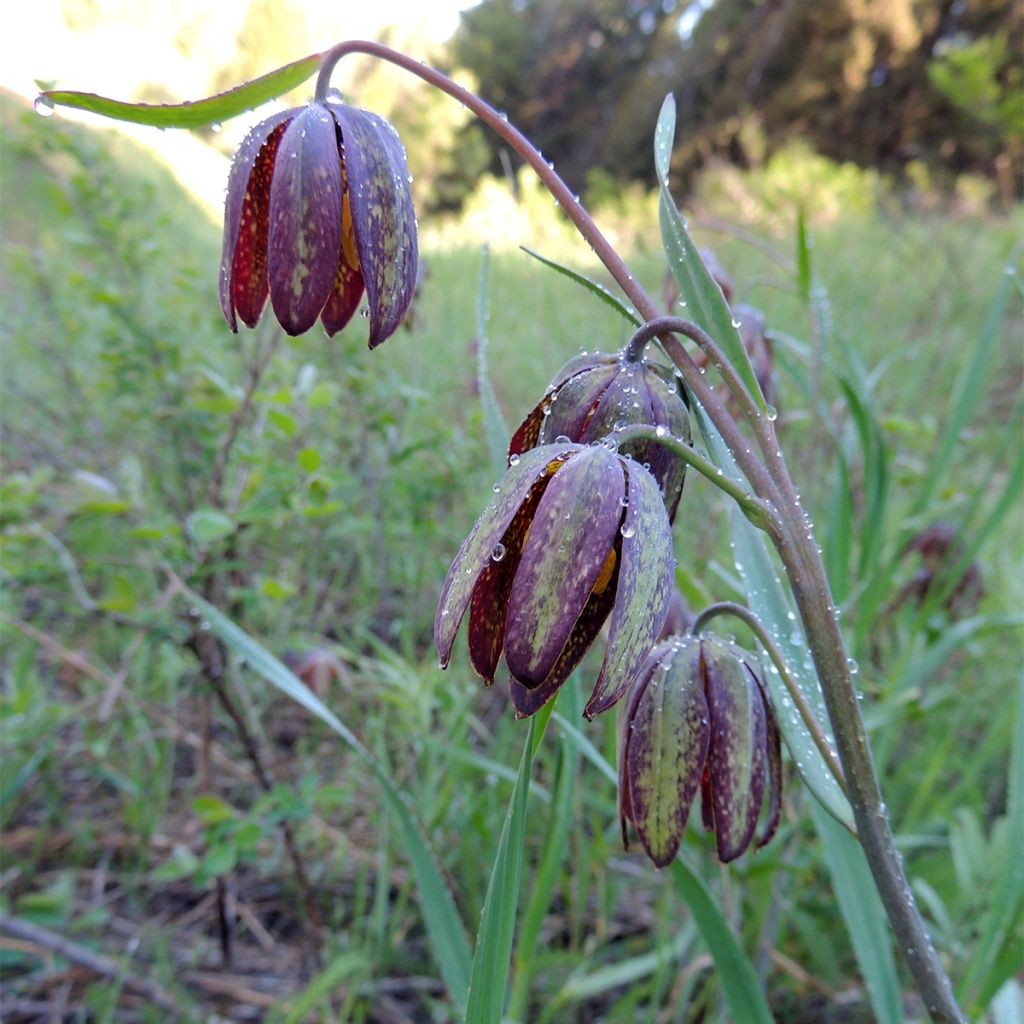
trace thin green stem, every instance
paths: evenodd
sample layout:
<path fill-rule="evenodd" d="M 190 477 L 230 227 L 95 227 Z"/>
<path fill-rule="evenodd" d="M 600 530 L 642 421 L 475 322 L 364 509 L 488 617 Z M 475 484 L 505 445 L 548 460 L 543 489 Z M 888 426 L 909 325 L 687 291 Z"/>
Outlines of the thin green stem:
<path fill-rule="evenodd" d="M 785 687 L 808 729 L 814 742 L 839 785 L 845 792 L 846 784 L 841 765 L 818 720 L 796 680 L 791 673 L 779 648 L 758 618 L 748 607 L 732 602 L 720 602 L 707 607 L 698 615 L 691 628 L 691 633 L 696 637 L 713 618 L 724 615 L 730 615 L 741 620 L 750 628 L 774 664 Z"/>
<path fill-rule="evenodd" d="M 612 437 L 619 446 L 634 440 L 651 440 L 664 447 L 703 475 L 717 487 L 732 497 L 754 523 L 763 529 L 777 528 L 779 520 L 772 505 L 748 491 L 740 484 L 727 475 L 711 461 L 703 457 L 686 441 L 668 433 L 666 428 L 643 424 L 632 424 L 615 429 Z"/>

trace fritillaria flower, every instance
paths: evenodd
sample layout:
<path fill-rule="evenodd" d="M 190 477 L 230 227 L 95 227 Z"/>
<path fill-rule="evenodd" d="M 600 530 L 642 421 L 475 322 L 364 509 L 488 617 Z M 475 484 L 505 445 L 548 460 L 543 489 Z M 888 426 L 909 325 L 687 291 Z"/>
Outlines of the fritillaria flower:
<path fill-rule="evenodd" d="M 494 679 L 503 650 L 509 672 L 512 702 L 520 717 L 532 715 L 553 697 L 608 620 L 609 631 L 603 666 L 584 713 L 588 718 L 612 706 L 624 695 L 634 674 L 653 645 L 667 613 L 673 573 L 671 533 L 660 491 L 652 475 L 635 461 L 626 460 L 609 447 L 567 443 L 544 445 L 516 456 L 490 504 L 458 551 L 444 583 L 435 619 L 434 636 L 442 666 L 447 667 L 461 620 L 469 610 L 468 636 L 471 664 L 489 685 Z"/>
<path fill-rule="evenodd" d="M 329 100 L 275 114 L 252 129 L 236 155 L 229 178 L 220 279 L 220 303 L 229 328 L 237 331 L 237 320 L 255 327 L 269 295 L 275 316 L 287 333 L 298 336 L 319 320 L 330 336 L 343 329 L 358 309 L 365 290 L 370 324 L 369 347 L 377 346 L 398 328 L 415 290 L 418 257 L 415 217 L 404 150 L 392 126 L 377 115 Z"/>
<path fill-rule="evenodd" d="M 537 445 L 551 443 L 561 436 L 582 444 L 595 443 L 624 425 L 649 424 L 677 438 L 690 439 L 689 416 L 675 375 L 666 367 L 640 359 L 630 360 L 625 354 L 593 353 L 578 356 L 565 365 L 554 378 L 541 402 L 531 411 L 513 435 L 509 450 L 510 456 L 519 455 Z M 674 518 L 681 494 L 687 464 L 654 440 L 637 440 L 620 446 L 622 453 L 647 466 L 661 487 L 670 521 Z"/>
<path fill-rule="evenodd" d="M 767 693 L 749 655 L 732 645 L 710 637 L 674 637 L 654 648 L 638 673 L 628 698 L 620 757 L 619 800 L 624 843 L 627 821 L 632 823 L 648 855 L 659 868 L 668 865 L 676 856 L 696 792 L 701 789 L 704 824 L 714 833 L 718 858 L 724 863 L 741 856 L 753 840 L 766 791 L 769 799 L 765 825 L 756 847 L 767 844 L 778 826 L 781 804 L 781 739 Z"/>

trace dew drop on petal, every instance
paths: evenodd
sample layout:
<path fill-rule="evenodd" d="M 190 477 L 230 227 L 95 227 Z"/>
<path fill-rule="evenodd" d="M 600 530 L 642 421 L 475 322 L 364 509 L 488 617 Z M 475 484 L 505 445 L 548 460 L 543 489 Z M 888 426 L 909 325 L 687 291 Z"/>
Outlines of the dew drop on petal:
<path fill-rule="evenodd" d="M 492 561 L 497 562 L 501 561 L 505 557 L 506 549 L 504 545 L 499 542 L 492 548 L 491 557 Z"/>

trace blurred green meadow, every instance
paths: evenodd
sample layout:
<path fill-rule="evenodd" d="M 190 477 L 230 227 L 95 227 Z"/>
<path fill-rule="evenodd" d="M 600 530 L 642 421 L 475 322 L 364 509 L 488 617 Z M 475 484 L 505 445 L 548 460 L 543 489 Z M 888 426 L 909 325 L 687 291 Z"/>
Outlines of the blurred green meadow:
<path fill-rule="evenodd" d="M 455 1020 L 393 807 L 362 760 L 228 648 L 215 697 L 203 651 L 210 625 L 181 592 L 182 583 L 218 608 L 291 668 L 386 767 L 422 824 L 470 938 L 478 921 L 525 731 L 500 687 L 484 690 L 460 647 L 442 673 L 430 637 L 435 602 L 449 562 L 500 475 L 485 440 L 481 368 L 511 430 L 536 402 L 554 371 L 580 349 L 615 349 L 630 327 L 586 291 L 518 249 L 521 243 L 603 281 L 593 258 L 525 173 L 514 201 L 505 183 L 486 179 L 458 219 L 422 219 L 424 276 L 409 326 L 371 354 L 362 320 L 337 337 L 284 338 L 271 322 L 235 337 L 225 329 L 215 295 L 221 231 L 150 154 L 109 130 L 43 118 L 4 98 L 3 135 L 2 590 L 2 911 L 127 968 L 105 978 L 30 940 L 0 940 L 5 1020 L 31 1020 L 31 1006 L 63 998 L 68 1020 L 166 1021 L 168 1012 L 140 982 L 158 986 L 185 1020 L 415 1022 Z M 710 167 L 688 207 L 691 229 L 729 271 L 740 299 L 762 309 L 774 339 L 782 441 L 822 544 L 852 650 L 892 825 L 934 939 L 972 1019 L 1011 1022 L 1020 1003 L 1022 790 L 1021 282 L 1018 249 L 1023 213 L 992 214 L 982 183 L 964 178 L 958 195 L 941 197 L 789 147 L 755 171 Z M 621 846 L 615 789 L 592 761 L 616 762 L 613 714 L 584 727 L 577 710 L 595 672 L 593 655 L 565 695 L 535 763 L 525 839 L 522 914 L 543 858 L 551 899 L 522 924 L 533 943 L 515 950 L 514 1019 L 525 1021 L 692 1022 L 730 1019 L 716 972 L 673 878 Z M 902 965 L 888 999 L 876 989 L 892 969 L 864 962 L 867 924 L 841 914 L 808 794 L 789 763 L 782 827 L 774 844 L 722 870 L 698 821 L 691 821 L 683 852 L 742 942 L 779 1022 L 925 1020 Z M 678 584 L 692 606 L 741 597 L 722 496 L 691 477 L 675 527 Z M 595 212 L 654 295 L 665 287 L 654 196 L 631 191 L 606 194 Z M 919 538 L 941 523 L 953 539 L 938 553 Z M 814 247 L 798 248 L 801 209 Z"/>

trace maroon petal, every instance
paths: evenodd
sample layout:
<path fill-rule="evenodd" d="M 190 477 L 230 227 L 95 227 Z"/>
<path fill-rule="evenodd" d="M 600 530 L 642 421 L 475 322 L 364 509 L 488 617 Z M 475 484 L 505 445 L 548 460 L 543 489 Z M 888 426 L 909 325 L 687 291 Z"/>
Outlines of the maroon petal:
<path fill-rule="evenodd" d="M 587 448 L 579 452 L 558 471 L 538 506 L 510 594 L 506 627 L 505 656 L 511 674 L 526 687 L 539 686 L 550 674 L 592 592 L 606 572 L 622 516 L 623 476 L 618 458 L 602 448 Z"/>
<path fill-rule="evenodd" d="M 559 387 L 551 397 L 548 414 L 541 425 L 541 441 L 549 442 L 560 435 L 582 443 L 586 443 L 593 439 L 587 432 L 587 425 L 600 401 L 604 392 L 617 373 L 617 365 L 604 365 L 576 374 Z"/>
<path fill-rule="evenodd" d="M 628 502 L 622 524 L 622 561 L 617 587 L 615 604 L 611 614 L 607 649 L 603 665 L 592 695 L 584 711 L 584 716 L 589 719 L 614 705 L 627 690 L 635 673 L 653 646 L 667 617 L 672 586 L 673 564 L 671 531 L 658 485 L 650 474 L 640 466 L 630 464 L 627 471 Z"/>
<path fill-rule="evenodd" d="M 364 292 L 364 283 L 361 271 L 349 265 L 341 253 L 335 280 L 321 316 L 323 327 L 328 335 L 332 336 L 344 328 L 350 321 L 358 308 Z"/>
<path fill-rule="evenodd" d="M 633 423 L 653 424 L 650 402 L 645 384 L 643 367 L 637 364 L 627 364 L 617 367 L 614 377 L 609 381 L 586 426 L 585 433 L 579 438 L 582 443 L 598 440 L 612 433 L 618 424 Z M 634 458 L 641 462 L 649 461 L 634 453 Z"/>
<path fill-rule="evenodd" d="M 500 542 L 522 504 L 528 501 L 532 487 L 545 488 L 568 455 L 583 450 L 574 445 L 553 445 L 534 449 L 521 457 L 516 465 L 510 467 L 497 489 L 496 497 L 481 515 L 456 555 L 443 585 L 434 621 L 434 638 L 442 667 L 447 665 L 460 623 L 470 602 L 476 584 L 486 567 L 492 563 L 492 555 L 495 545 Z"/>
<path fill-rule="evenodd" d="M 418 258 L 416 220 L 405 153 L 395 130 L 386 120 L 376 115 L 341 104 L 331 104 L 330 108 L 341 130 L 355 238 L 370 311 L 369 348 L 375 347 L 396 331 L 407 311 L 415 292 Z"/>
<path fill-rule="evenodd" d="M 764 705 L 767 731 L 767 751 L 768 779 L 766 785 L 768 792 L 768 810 L 765 824 L 756 845 L 760 848 L 767 844 L 775 835 L 781 819 L 782 779 L 781 736 L 767 692 L 758 679 L 758 687 Z"/>
<path fill-rule="evenodd" d="M 764 785 L 764 753 L 766 738 L 763 705 L 749 671 L 742 661 L 712 641 L 706 639 L 701 642 L 711 729 L 711 739 L 708 757 L 713 823 L 719 859 L 724 863 L 741 855 L 749 846 L 756 827 Z"/>
<path fill-rule="evenodd" d="M 618 551 L 614 550 L 616 565 L 606 585 L 597 592 L 592 593 L 575 624 L 550 673 L 538 686 L 532 687 L 525 685 L 514 677 L 510 677 L 510 695 L 518 717 L 523 718 L 532 715 L 551 699 L 582 659 L 600 632 L 614 601 L 617 575 Z"/>
<path fill-rule="evenodd" d="M 320 315 L 334 286 L 342 240 L 342 182 L 335 122 L 324 105 L 314 103 L 303 109 L 288 126 L 281 141 L 271 185 L 268 248 L 268 271 L 271 302 L 278 320 L 287 333 L 298 336 L 308 330 Z"/>
<path fill-rule="evenodd" d="M 645 376 L 652 409 L 652 422 L 657 425 L 665 425 L 671 435 L 689 442 L 691 438 L 689 415 L 676 387 L 652 372 Z M 684 484 L 687 464 L 663 446 L 655 444 L 646 459 L 640 461 L 650 461 L 652 474 L 660 484 L 670 523 L 674 521 Z"/>
<path fill-rule="evenodd" d="M 702 687 L 699 669 L 700 650 L 698 641 L 688 638 L 660 646 L 656 658 L 652 656 L 649 680 L 632 706 L 626 727 L 629 734 L 625 763 L 625 779 L 628 784 L 633 823 L 648 855 L 658 867 L 664 867 L 673 860 L 678 850 L 694 798 L 699 787 L 709 746 L 708 707 Z"/>
<path fill-rule="evenodd" d="M 472 592 L 468 630 L 468 641 L 471 665 L 489 686 L 493 682 L 504 641 L 508 597 L 537 506 L 551 477 L 545 476 L 531 487 L 510 524 L 493 550 L 490 563 L 484 568 Z"/>
<path fill-rule="evenodd" d="M 252 328 L 257 323 L 268 294 L 266 254 L 270 183 L 278 144 L 287 124 L 298 112 L 293 109 L 272 116 L 251 129 L 235 156 L 229 177 L 225 209 L 223 242 L 219 284 L 220 303 L 226 322 L 232 331 L 237 331 L 236 310 L 243 321 Z"/>

